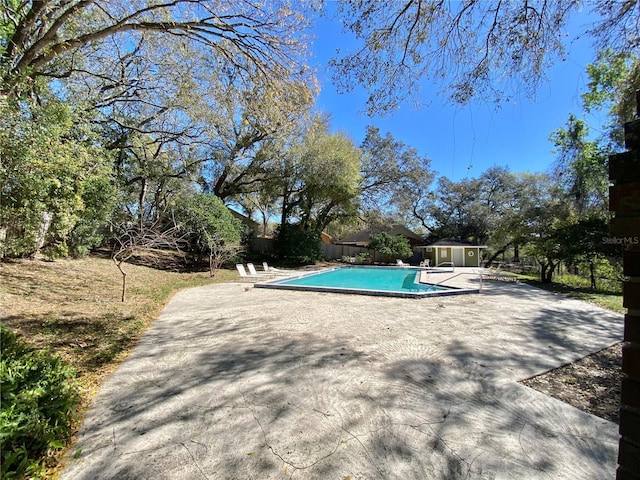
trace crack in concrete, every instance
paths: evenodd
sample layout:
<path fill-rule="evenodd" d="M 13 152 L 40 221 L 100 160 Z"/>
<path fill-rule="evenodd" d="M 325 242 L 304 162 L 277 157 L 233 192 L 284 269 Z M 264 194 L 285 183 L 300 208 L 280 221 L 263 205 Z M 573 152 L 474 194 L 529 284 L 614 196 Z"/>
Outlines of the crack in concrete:
<path fill-rule="evenodd" d="M 333 455 L 338 449 L 340 445 L 340 442 L 337 443 L 332 451 L 310 463 L 305 465 L 298 465 L 284 458 L 284 456 L 277 452 L 268 440 L 267 434 L 256 414 L 254 410 L 247 401 L 245 395 L 241 393 L 243 399 L 245 403 L 245 408 L 249 410 L 260 429 L 264 440 L 264 445 L 270 450 L 272 454 L 285 464 L 296 470 L 304 470 L 314 466 Z"/>
<path fill-rule="evenodd" d="M 205 473 L 189 449 L 184 442 L 180 442 L 179 444 L 186 450 L 191 458 L 193 463 L 201 474 L 206 480 L 209 480 L 209 478 Z M 204 446 L 206 450 L 208 450 L 207 446 L 199 442 L 194 442 L 192 439 L 191 442 L 199 444 Z"/>
<path fill-rule="evenodd" d="M 358 436 L 354 434 L 344 427 L 342 424 L 340 427 L 342 431 L 343 431 L 353 438 L 362 448 L 365 454 L 371 463 L 382 477 L 384 478 L 384 473 L 382 470 L 374 460 L 370 454 L 367 448 L 358 437 Z M 366 434 L 362 434 L 365 435 L 375 433 L 375 431 L 370 431 Z"/>
<path fill-rule="evenodd" d="M 527 452 L 522 442 L 522 435 L 525 428 L 529 425 L 533 426 L 534 428 L 538 428 L 534 425 L 532 425 L 525 421 L 520 429 L 518 433 L 518 445 L 520 446 L 520 450 L 529 461 L 529 465 L 524 465 L 520 462 L 515 462 L 523 466 L 538 471 L 544 474 L 550 478 L 554 477 L 545 470 L 541 467 L 537 466 L 535 461 L 533 459 Z"/>

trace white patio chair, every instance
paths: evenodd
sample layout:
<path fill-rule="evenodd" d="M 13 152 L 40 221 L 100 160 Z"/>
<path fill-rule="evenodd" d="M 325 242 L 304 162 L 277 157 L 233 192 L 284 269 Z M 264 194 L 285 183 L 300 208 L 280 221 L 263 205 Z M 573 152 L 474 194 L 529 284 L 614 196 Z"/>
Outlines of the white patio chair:
<path fill-rule="evenodd" d="M 266 277 L 271 278 L 275 276 L 274 274 L 267 272 L 257 272 L 253 263 L 247 263 L 247 267 L 251 276 L 266 278 Z"/>
<path fill-rule="evenodd" d="M 236 264 L 236 268 L 240 276 L 243 281 L 257 281 L 261 279 L 264 279 L 264 277 L 258 275 L 248 274 L 247 273 L 243 265 L 241 264 Z"/>
<path fill-rule="evenodd" d="M 273 267 L 269 266 L 267 262 L 263 262 L 262 264 L 263 266 L 264 272 L 276 275 L 292 275 L 298 272 L 292 270 L 288 270 L 280 269 Z"/>

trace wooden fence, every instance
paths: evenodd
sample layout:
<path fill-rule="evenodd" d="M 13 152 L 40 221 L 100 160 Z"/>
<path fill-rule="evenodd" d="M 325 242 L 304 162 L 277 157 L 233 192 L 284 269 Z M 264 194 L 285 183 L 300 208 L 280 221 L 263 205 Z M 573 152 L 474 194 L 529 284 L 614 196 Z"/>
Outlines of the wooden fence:
<path fill-rule="evenodd" d="M 349 245 L 331 244 L 322 244 L 324 258 L 328 260 L 340 260 L 347 257 L 354 264 L 358 254 L 368 254 L 367 260 L 363 263 L 378 262 L 384 262 L 388 260 L 378 252 L 362 247 Z M 265 238 L 251 238 L 251 249 L 256 252 L 268 254 L 273 253 L 273 239 Z"/>
<path fill-rule="evenodd" d="M 349 245 L 331 244 L 323 244 L 323 250 L 325 259 L 330 260 L 339 260 L 345 258 L 350 258 L 352 263 L 355 263 L 355 258 L 360 254 L 367 254 L 367 261 L 364 263 L 375 262 L 382 262 L 386 260 L 381 254 L 372 250 L 362 247 Z"/>

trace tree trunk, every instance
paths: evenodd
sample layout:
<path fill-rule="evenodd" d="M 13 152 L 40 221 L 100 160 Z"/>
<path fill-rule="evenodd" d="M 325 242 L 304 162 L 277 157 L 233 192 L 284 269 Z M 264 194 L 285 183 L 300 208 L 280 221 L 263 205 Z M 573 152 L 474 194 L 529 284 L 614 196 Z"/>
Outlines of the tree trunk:
<path fill-rule="evenodd" d="M 544 262 L 546 263 L 541 264 L 541 283 L 552 283 L 552 279 L 556 264 L 553 263 L 553 261 L 548 260 Z"/>
<path fill-rule="evenodd" d="M 595 266 L 593 261 L 590 261 L 589 264 L 590 275 L 591 289 L 595 290 L 596 288 L 595 270 Z"/>
<path fill-rule="evenodd" d="M 138 208 L 138 219 L 141 225 L 143 221 L 144 204 L 146 197 L 147 190 L 148 186 L 148 182 L 147 178 L 143 178 L 141 188 L 138 201 L 139 201 Z"/>
<path fill-rule="evenodd" d="M 125 303 L 126 298 L 126 272 L 122 269 L 121 264 L 124 262 L 116 260 L 116 258 L 112 258 L 116 266 L 121 273 L 122 275 L 122 281 L 121 302 Z"/>
<path fill-rule="evenodd" d="M 52 222 L 53 217 L 52 213 L 44 211 L 40 213 L 40 224 L 36 232 L 34 243 L 34 247 L 37 252 L 45 245 L 46 241 L 46 237 Z"/>
<path fill-rule="evenodd" d="M 549 261 L 546 276 L 545 283 L 552 283 L 552 279 L 556 266 L 552 261 Z"/>
<path fill-rule="evenodd" d="M 540 281 L 545 284 L 547 265 L 543 263 L 543 264 L 540 265 Z"/>
<path fill-rule="evenodd" d="M 122 289 L 121 302 L 123 302 L 123 304 L 126 300 L 126 274 L 123 270 L 122 272 Z"/>
<path fill-rule="evenodd" d="M 547 273 L 544 284 L 545 283 L 552 283 L 553 271 L 553 267 L 550 267 L 547 271 Z"/>
<path fill-rule="evenodd" d="M 511 244 L 507 244 L 502 247 L 495 253 L 492 256 L 485 264 L 485 268 L 489 268 L 499 255 L 503 254 L 510 245 Z"/>

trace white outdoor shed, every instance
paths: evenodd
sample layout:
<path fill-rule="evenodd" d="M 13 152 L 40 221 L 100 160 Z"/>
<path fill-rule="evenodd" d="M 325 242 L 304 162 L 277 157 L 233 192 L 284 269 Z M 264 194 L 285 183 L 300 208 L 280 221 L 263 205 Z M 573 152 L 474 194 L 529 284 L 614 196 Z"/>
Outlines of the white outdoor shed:
<path fill-rule="evenodd" d="M 418 248 L 423 251 L 423 259 L 430 259 L 430 266 L 448 265 L 452 264 L 457 267 L 479 267 L 481 260 L 481 250 L 487 248 L 486 246 L 475 245 L 463 242 L 447 240 L 440 240 L 429 245 L 419 246 Z"/>

